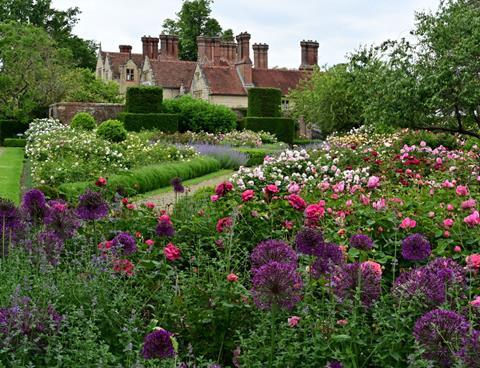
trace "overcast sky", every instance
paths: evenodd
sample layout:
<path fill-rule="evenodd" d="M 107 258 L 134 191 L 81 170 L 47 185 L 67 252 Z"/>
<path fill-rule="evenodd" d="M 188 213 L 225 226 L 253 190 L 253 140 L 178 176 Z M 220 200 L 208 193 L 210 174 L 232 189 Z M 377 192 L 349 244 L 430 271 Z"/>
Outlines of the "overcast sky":
<path fill-rule="evenodd" d="M 223 28 L 232 28 L 235 34 L 246 31 L 252 34 L 252 43 L 258 42 L 269 44 L 269 66 L 296 68 L 300 65 L 300 49 L 299 42 L 303 39 L 312 39 L 320 42 L 319 63 L 332 65 L 343 61 L 347 53 L 352 51 L 362 44 L 377 43 L 390 38 L 397 39 L 408 35 L 414 24 L 414 11 L 435 10 L 440 0 L 215 0 L 212 15 L 218 20 Z M 102 49 L 108 51 L 118 51 L 118 44 L 132 44 L 134 52 L 141 52 L 141 35 L 159 36 L 164 18 L 173 18 L 181 7 L 182 0 L 52 0 L 53 6 L 62 9 L 78 6 L 82 12 L 79 23 L 75 29 L 75 33 L 84 38 L 101 42 Z"/>

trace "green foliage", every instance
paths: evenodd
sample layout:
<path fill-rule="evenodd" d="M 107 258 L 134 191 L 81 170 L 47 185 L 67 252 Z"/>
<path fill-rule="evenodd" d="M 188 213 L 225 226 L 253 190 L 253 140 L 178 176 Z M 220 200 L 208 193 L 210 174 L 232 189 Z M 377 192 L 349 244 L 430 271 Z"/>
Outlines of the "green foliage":
<path fill-rule="evenodd" d="M 158 130 L 164 132 L 174 132 L 178 131 L 180 115 L 176 114 L 156 113 L 145 114 L 135 113 L 121 113 L 118 119 L 122 120 L 127 131 L 155 130 Z"/>
<path fill-rule="evenodd" d="M 225 132 L 233 130 L 236 124 L 236 114 L 230 109 L 224 106 L 211 104 L 205 101 L 198 99 L 194 99 L 189 96 L 185 96 L 175 99 L 171 99 L 164 101 L 163 108 L 164 112 L 169 113 L 180 114 L 179 130 L 182 132 L 189 131 L 197 132 L 202 131 L 214 133 Z"/>
<path fill-rule="evenodd" d="M 119 93 L 119 86 L 117 82 L 111 81 L 106 82 L 95 77 L 95 73 L 87 69 L 75 68 L 66 75 L 67 86 L 68 85 L 66 94 L 62 100 L 69 102 L 87 102 L 110 103 L 119 103 L 123 101 L 123 97 Z"/>
<path fill-rule="evenodd" d="M 193 159 L 190 161 L 175 163 L 166 163 L 159 165 L 146 166 L 141 168 L 132 170 L 129 173 L 114 175 L 108 178 L 107 190 L 112 193 L 119 191 L 128 195 L 145 193 L 157 189 L 164 187 L 169 186 L 172 178 L 179 177 L 185 180 L 201 176 L 216 171 L 220 170 L 220 163 L 215 159 L 207 157 Z M 59 191 L 70 200 L 74 200 L 88 187 L 90 183 L 86 182 L 77 183 L 63 184 L 59 187 Z"/>
<path fill-rule="evenodd" d="M 84 130 L 94 130 L 96 126 L 96 122 L 93 116 L 90 114 L 86 112 L 78 112 L 73 118 L 70 123 L 71 128 L 75 129 Z"/>
<path fill-rule="evenodd" d="M 292 145 L 295 135 L 295 124 L 293 120 L 288 118 L 272 117 L 267 117 L 263 118 L 257 117 L 248 117 L 245 119 L 246 123 L 246 128 L 255 131 L 264 131 L 269 132 L 273 134 L 281 141 Z"/>
<path fill-rule="evenodd" d="M 197 37 L 201 35 L 212 37 L 216 36 L 220 34 L 224 40 L 229 41 L 233 39 L 233 32 L 230 28 L 222 32 L 222 28 L 216 19 L 210 17 L 212 0 L 187 0 L 183 2 L 181 10 L 177 14 L 177 19 L 166 19 L 163 24 L 163 28 L 166 33 L 179 36 L 179 40 L 180 56 L 182 60 L 197 61 Z"/>
<path fill-rule="evenodd" d="M 281 111 L 281 99 L 282 95 L 281 90 L 273 88 L 250 88 L 248 91 L 248 106 L 247 117 L 278 117 L 282 116 Z"/>
<path fill-rule="evenodd" d="M 2 143 L 5 138 L 13 138 L 17 136 L 19 134 L 23 134 L 28 128 L 28 124 L 24 124 L 18 121 L 12 120 L 1 120 L 0 118 L 0 143 Z"/>
<path fill-rule="evenodd" d="M 96 131 L 97 136 L 106 140 L 116 143 L 124 141 L 127 137 L 127 131 L 124 126 L 122 122 L 118 120 L 114 120 L 110 119 L 100 124 Z"/>
<path fill-rule="evenodd" d="M 248 155 L 249 158 L 245 166 L 249 167 L 258 166 L 262 164 L 263 164 L 264 158 L 271 155 L 275 154 L 276 152 L 272 150 L 267 149 L 253 148 L 238 148 L 238 151 L 242 152 Z"/>
<path fill-rule="evenodd" d="M 131 87 L 127 88 L 126 97 L 126 112 L 133 113 L 161 113 L 162 111 L 163 92 L 162 88 L 153 86 L 149 87 L 142 86 L 140 87 Z"/>
<path fill-rule="evenodd" d="M 3 146 L 8 147 L 25 147 L 26 145 L 26 140 L 22 138 L 5 138 L 3 142 Z"/>
<path fill-rule="evenodd" d="M 442 146 L 451 150 L 459 149 L 460 147 L 457 137 L 454 135 L 446 133 L 434 133 L 427 131 L 410 131 L 403 135 L 400 142 L 400 147 L 403 147 L 405 144 L 409 146 L 415 145 L 422 141 L 426 143 L 430 147 L 434 147 L 434 148 Z"/>
<path fill-rule="evenodd" d="M 347 70 L 347 66 L 343 64 L 339 64 L 324 71 L 317 69 L 312 73 L 311 77 L 302 81 L 296 90 L 290 91 L 289 99 L 292 103 L 292 115 L 297 118 L 303 117 L 306 122 L 313 123 L 325 134 L 329 134 L 335 131 L 347 131 L 361 122 L 360 109 L 354 98 L 353 87 L 354 80 L 352 74 Z"/>
<path fill-rule="evenodd" d="M 6 198 L 15 202 L 18 203 L 20 196 L 20 180 L 23 168 L 24 152 L 23 148 L 9 148 L 0 148 L 0 198 Z"/>

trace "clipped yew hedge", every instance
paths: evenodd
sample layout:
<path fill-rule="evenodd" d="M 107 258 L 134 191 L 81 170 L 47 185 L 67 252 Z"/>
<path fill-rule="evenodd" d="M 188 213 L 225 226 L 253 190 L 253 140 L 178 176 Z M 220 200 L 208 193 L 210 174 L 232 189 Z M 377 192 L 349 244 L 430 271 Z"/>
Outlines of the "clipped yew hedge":
<path fill-rule="evenodd" d="M 139 113 L 121 113 L 118 118 L 123 121 L 126 130 L 138 132 L 142 130 L 157 130 L 165 132 L 177 132 L 179 128 L 180 114 L 156 113 L 143 114 Z"/>
<path fill-rule="evenodd" d="M 247 117 L 281 117 L 281 101 L 282 93 L 280 89 L 272 88 L 250 88 L 248 91 L 248 104 Z"/>
<path fill-rule="evenodd" d="M 163 93 L 163 89 L 159 87 L 140 86 L 138 87 L 128 87 L 126 94 L 126 112 L 133 113 L 162 113 Z"/>
<path fill-rule="evenodd" d="M 293 119 L 276 117 L 248 117 L 245 119 L 246 125 L 246 129 L 254 131 L 260 131 L 262 130 L 274 134 L 281 141 L 289 144 L 293 143 L 295 136 L 295 124 Z"/>

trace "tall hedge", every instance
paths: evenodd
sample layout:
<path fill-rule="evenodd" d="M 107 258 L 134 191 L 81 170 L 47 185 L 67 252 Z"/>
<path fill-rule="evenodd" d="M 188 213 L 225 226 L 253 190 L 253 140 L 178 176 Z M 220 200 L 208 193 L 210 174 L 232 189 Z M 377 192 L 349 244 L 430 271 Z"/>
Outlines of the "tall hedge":
<path fill-rule="evenodd" d="M 153 113 L 149 114 L 131 113 L 121 113 L 118 118 L 123 121 L 125 128 L 129 131 L 133 131 L 137 132 L 143 130 L 159 130 L 165 132 L 177 132 L 179 127 L 180 114 Z"/>
<path fill-rule="evenodd" d="M 3 144 L 3 140 L 6 138 L 15 138 L 18 134 L 22 134 L 27 130 L 29 125 L 18 121 L 12 120 L 0 120 L 0 144 Z"/>
<path fill-rule="evenodd" d="M 281 117 L 281 101 L 282 93 L 280 89 L 270 88 L 252 88 L 248 90 L 248 104 L 247 117 Z"/>
<path fill-rule="evenodd" d="M 292 145 L 295 135 L 295 124 L 293 119 L 276 117 L 246 117 L 245 120 L 246 129 L 254 131 L 266 131 L 276 135 L 279 140 L 287 143 Z"/>
<path fill-rule="evenodd" d="M 141 86 L 139 87 L 128 87 L 126 95 L 126 112 L 133 113 L 158 113 L 162 112 L 163 92 L 162 88 L 158 87 Z"/>

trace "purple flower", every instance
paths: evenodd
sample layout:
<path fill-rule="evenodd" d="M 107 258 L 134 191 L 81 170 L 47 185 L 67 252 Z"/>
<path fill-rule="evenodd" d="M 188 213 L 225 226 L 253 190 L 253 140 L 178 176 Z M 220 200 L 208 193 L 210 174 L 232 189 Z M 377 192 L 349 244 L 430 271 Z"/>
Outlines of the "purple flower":
<path fill-rule="evenodd" d="M 136 241 L 129 233 L 123 232 L 121 233 L 120 233 L 114 238 L 112 242 L 112 246 L 115 251 L 116 252 L 120 252 L 124 254 L 125 255 L 129 255 L 135 253 L 137 250 Z"/>
<path fill-rule="evenodd" d="M 325 368 L 343 368 L 343 366 L 340 362 L 335 360 L 336 361 L 332 361 L 326 364 Z"/>
<path fill-rule="evenodd" d="M 265 310 L 270 309 L 275 306 L 277 306 L 283 309 L 290 310 L 301 300 L 301 290 L 303 286 L 302 280 L 296 269 L 292 264 L 288 264 L 271 261 L 257 269 L 253 277 L 253 286 L 251 291 L 254 301 L 258 308 Z"/>
<path fill-rule="evenodd" d="M 171 221 L 169 220 L 160 220 L 156 228 L 156 232 L 158 236 L 163 237 L 171 237 L 175 234 L 175 230 Z"/>
<path fill-rule="evenodd" d="M 469 328 L 469 323 L 463 316 L 452 311 L 437 309 L 425 314 L 416 321 L 413 332 L 414 337 L 424 351 L 423 356 L 427 359 L 434 361 L 441 367 L 450 367 L 455 360 L 454 355 L 460 351 L 463 336 L 467 335 Z"/>
<path fill-rule="evenodd" d="M 344 264 L 344 259 L 343 252 L 338 245 L 329 243 L 325 243 L 318 247 L 316 251 L 316 258 L 311 268 L 311 273 L 314 278 L 319 278 L 323 275 L 329 274 L 333 271 L 335 267 Z"/>
<path fill-rule="evenodd" d="M 480 368 L 480 331 L 474 329 L 471 334 L 463 338 L 462 347 L 458 354 L 458 355 L 467 368 Z"/>
<path fill-rule="evenodd" d="M 357 235 L 353 235 L 350 239 L 350 245 L 351 247 L 363 250 L 369 250 L 373 248 L 373 243 L 372 239 L 368 236 L 363 234 L 355 234 Z"/>
<path fill-rule="evenodd" d="M 43 256 L 51 265 L 55 266 L 59 264 L 61 254 L 63 250 L 64 246 L 64 242 L 55 232 L 51 231 L 47 231 L 38 233 L 37 238 L 36 244 L 32 247 L 31 251 L 34 253 L 38 253 Z"/>
<path fill-rule="evenodd" d="M 431 253 L 431 247 L 429 241 L 421 234 L 416 233 L 408 236 L 402 241 L 402 255 L 404 259 L 412 261 L 420 261 L 425 259 L 429 257 Z"/>
<path fill-rule="evenodd" d="M 42 221 L 47 216 L 48 212 L 48 208 L 46 202 L 45 196 L 43 192 L 37 189 L 33 189 L 28 191 L 23 195 L 22 204 L 22 210 L 25 215 L 25 217 L 30 223 L 37 224 Z"/>
<path fill-rule="evenodd" d="M 323 235 L 320 231 L 308 227 L 304 228 L 297 233 L 296 240 L 297 250 L 301 253 L 309 255 L 315 255 L 318 247 L 323 244 L 324 240 Z"/>
<path fill-rule="evenodd" d="M 253 251 L 250 257 L 251 261 L 252 272 L 253 272 L 269 262 L 274 261 L 279 263 L 290 264 L 296 268 L 297 266 L 297 256 L 294 250 L 286 243 L 282 241 L 278 240 L 267 240 L 258 244 Z"/>
<path fill-rule="evenodd" d="M 162 329 L 158 329 L 146 335 L 144 339 L 144 345 L 142 351 L 142 356 L 146 359 L 163 359 L 175 357 L 176 353 L 172 342 L 173 334 L 166 330 Z"/>
<path fill-rule="evenodd" d="M 345 264 L 341 267 L 336 268 L 332 276 L 332 288 L 333 292 L 342 302 L 346 300 L 353 300 L 358 291 L 360 294 L 360 299 L 364 307 L 367 308 L 371 307 L 381 294 L 381 275 L 372 267 L 362 267 L 362 263 L 356 262 L 355 263 Z"/>
<path fill-rule="evenodd" d="M 47 229 L 55 232 L 60 238 L 65 240 L 72 237 L 80 226 L 80 222 L 72 209 L 67 206 L 69 205 L 65 202 L 60 200 L 53 200 L 48 202 L 49 210 L 47 215 L 44 220 L 45 225 L 47 225 Z"/>
<path fill-rule="evenodd" d="M 171 183 L 173 187 L 175 193 L 184 193 L 185 188 L 184 187 L 182 183 L 182 179 L 180 177 L 176 177 L 171 180 Z"/>
<path fill-rule="evenodd" d="M 21 216 L 19 211 L 16 207 L 13 202 L 3 198 L 0 198 L 0 239 L 5 229 L 5 237 L 8 238 L 10 234 L 14 235 L 16 231 L 22 228 Z"/>
<path fill-rule="evenodd" d="M 109 210 L 108 205 L 100 193 L 89 190 L 87 190 L 84 194 L 79 197 L 79 201 L 76 212 L 79 217 L 84 220 L 89 221 L 98 220 L 103 218 L 107 216 Z"/>

